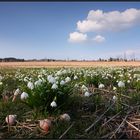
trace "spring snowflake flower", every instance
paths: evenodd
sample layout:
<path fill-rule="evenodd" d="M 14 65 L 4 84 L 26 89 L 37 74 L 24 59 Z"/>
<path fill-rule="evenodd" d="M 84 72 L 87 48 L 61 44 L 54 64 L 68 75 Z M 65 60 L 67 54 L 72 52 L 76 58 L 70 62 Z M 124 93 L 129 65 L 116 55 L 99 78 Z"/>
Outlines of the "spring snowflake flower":
<path fill-rule="evenodd" d="M 85 85 L 81 85 L 83 86 L 81 87 L 83 91 L 88 91 L 88 89 Z"/>
<path fill-rule="evenodd" d="M 63 80 L 61 80 L 60 85 L 64 85 L 65 83 L 65 81 Z"/>
<path fill-rule="evenodd" d="M 28 82 L 28 77 L 24 77 L 23 81 L 24 79 L 24 82 Z"/>
<path fill-rule="evenodd" d="M 85 97 L 88 97 L 92 94 L 86 91 L 84 94 Z"/>
<path fill-rule="evenodd" d="M 40 79 L 38 80 L 34 83 L 36 87 L 37 86 L 40 86 L 42 84 L 42 80 Z"/>
<path fill-rule="evenodd" d="M 57 89 L 58 87 L 58 85 L 54 83 L 51 88 L 53 89 Z"/>
<path fill-rule="evenodd" d="M 66 84 L 67 83 L 71 81 L 71 78 L 70 77 L 66 77 L 65 80 Z"/>
<path fill-rule="evenodd" d="M 52 101 L 50 105 L 52 107 L 57 107 L 57 105 L 55 101 Z"/>
<path fill-rule="evenodd" d="M 101 84 L 97 87 L 100 89 L 104 88 L 105 87 L 104 84 Z"/>
<path fill-rule="evenodd" d="M 74 80 L 78 79 L 78 78 L 75 74 L 74 79 Z"/>
<path fill-rule="evenodd" d="M 34 86 L 32 82 L 28 82 L 27 87 L 32 90 L 34 89 Z"/>
<path fill-rule="evenodd" d="M 55 74 L 57 75 L 61 75 L 62 73 L 63 72 L 59 71 Z"/>
<path fill-rule="evenodd" d="M 114 94 L 113 99 L 115 102 L 117 99 L 117 98 Z"/>
<path fill-rule="evenodd" d="M 113 86 L 113 90 L 116 90 L 118 88 L 114 87 Z"/>
<path fill-rule="evenodd" d="M 29 97 L 28 93 L 24 92 L 21 94 L 21 100 L 24 100 L 28 98 Z"/>
<path fill-rule="evenodd" d="M 16 96 L 20 94 L 20 90 L 18 89 L 16 89 L 15 93 L 14 91 L 14 96 Z"/>
<path fill-rule="evenodd" d="M 118 87 L 125 87 L 125 83 L 121 81 L 118 82 Z"/>
<path fill-rule="evenodd" d="M 50 81 L 48 82 L 52 84 L 56 82 L 56 80 L 53 76 L 52 78 L 52 75 L 49 75 L 47 78 L 48 81 Z"/>

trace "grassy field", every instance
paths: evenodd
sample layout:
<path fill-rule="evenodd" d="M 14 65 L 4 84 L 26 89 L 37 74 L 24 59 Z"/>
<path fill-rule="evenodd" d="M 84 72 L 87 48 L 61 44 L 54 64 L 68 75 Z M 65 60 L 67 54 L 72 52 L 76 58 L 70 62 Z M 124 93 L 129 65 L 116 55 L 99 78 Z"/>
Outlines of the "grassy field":
<path fill-rule="evenodd" d="M 0 67 L 4 68 L 5 67 L 9 68 L 13 67 L 11 68 L 16 67 L 25 67 L 27 68 L 32 67 L 30 68 L 39 67 L 37 68 L 42 67 L 53 67 L 51 68 L 56 67 L 105 67 L 120 66 L 140 66 L 140 61 L 135 61 L 137 62 L 132 61 L 128 62 L 73 62 L 70 61 L 66 62 L 0 62 Z"/>
<path fill-rule="evenodd" d="M 139 63 L 135 62 L 117 62 L 106 62 L 102 63 L 98 62 L 49 62 L 36 62 L 30 63 L 24 62 L 26 63 L 1 63 L 2 66 L 0 72 L 0 138 L 76 138 L 74 139 L 83 138 L 139 138 L 140 125 L 140 70 Z M 44 131 L 40 126 L 39 121 L 45 119 L 49 119 L 52 123 L 51 127 L 49 127 L 49 131 Z M 12 125 L 8 125 L 5 120 L 6 116 L 11 114 L 17 115 L 16 122 Z M 60 116 L 66 112 L 70 117 L 70 121 L 62 120 L 61 121 Z M 67 65 L 73 68 L 55 68 L 58 66 L 62 67 Z M 121 67 L 126 64 L 138 67 Z M 105 67 L 88 68 L 91 66 L 98 66 L 94 64 Z M 24 99 L 20 98 L 26 93 L 28 96 Z M 110 66 L 117 66 L 119 67 L 108 67 Z M 48 68 L 39 68 L 42 67 L 50 67 Z M 81 68 L 85 66 L 87 68 Z"/>

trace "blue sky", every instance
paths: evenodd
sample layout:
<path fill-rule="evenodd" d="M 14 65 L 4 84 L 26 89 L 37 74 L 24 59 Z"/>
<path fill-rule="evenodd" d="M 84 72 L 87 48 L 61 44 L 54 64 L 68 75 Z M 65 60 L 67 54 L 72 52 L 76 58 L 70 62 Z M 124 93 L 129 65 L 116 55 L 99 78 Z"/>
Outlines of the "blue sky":
<path fill-rule="evenodd" d="M 111 56 L 116 57 L 122 57 L 126 52 L 126 56 L 129 58 L 135 57 L 140 59 L 140 2 L 18 2 L 0 2 L 0 58 L 9 57 L 13 57 L 29 59 L 34 59 L 32 58 L 41 59 L 45 58 L 64 59 L 90 59 L 107 58 Z M 112 16 L 111 12 L 115 12 L 113 11 L 117 11 Z M 88 20 L 89 11 L 91 14 Z M 92 24 L 96 23 L 95 26 Z M 78 26 L 78 21 L 80 22 Z"/>

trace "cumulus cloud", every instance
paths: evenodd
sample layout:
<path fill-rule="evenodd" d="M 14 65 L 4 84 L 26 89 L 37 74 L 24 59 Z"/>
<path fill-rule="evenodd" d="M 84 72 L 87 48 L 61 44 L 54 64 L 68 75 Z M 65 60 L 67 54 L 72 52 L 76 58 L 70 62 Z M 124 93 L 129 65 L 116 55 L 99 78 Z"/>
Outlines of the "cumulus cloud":
<path fill-rule="evenodd" d="M 87 41 L 87 34 L 85 34 L 77 32 L 74 32 L 69 34 L 69 38 L 68 41 L 74 43 L 81 43 Z"/>
<path fill-rule="evenodd" d="M 93 40 L 94 41 L 98 43 L 104 42 L 105 40 L 105 38 L 103 36 L 99 35 L 98 35 L 94 37 Z"/>
<path fill-rule="evenodd" d="M 93 10 L 89 11 L 88 15 L 86 19 L 82 21 L 78 21 L 77 23 L 77 27 L 78 31 L 79 31 L 83 33 L 90 32 L 107 31 L 112 31 L 125 29 L 131 27 L 136 24 L 139 23 L 140 23 L 140 10 L 133 8 L 129 8 L 131 9 L 126 9 L 126 10 L 122 12 L 118 11 L 103 12 L 102 10 Z"/>

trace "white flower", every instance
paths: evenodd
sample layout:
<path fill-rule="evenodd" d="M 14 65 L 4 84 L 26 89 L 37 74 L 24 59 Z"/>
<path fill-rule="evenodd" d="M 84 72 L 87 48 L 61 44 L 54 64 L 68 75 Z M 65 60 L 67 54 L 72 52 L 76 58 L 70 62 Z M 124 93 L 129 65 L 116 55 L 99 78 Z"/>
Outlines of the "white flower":
<path fill-rule="evenodd" d="M 20 90 L 18 89 L 16 89 L 15 93 L 14 91 L 14 96 L 16 96 L 20 94 Z"/>
<path fill-rule="evenodd" d="M 116 90 L 118 88 L 114 87 L 113 86 L 113 90 Z"/>
<path fill-rule="evenodd" d="M 65 81 L 63 79 L 60 83 L 60 85 L 64 85 L 65 83 Z"/>
<path fill-rule="evenodd" d="M 101 89 L 105 87 L 104 84 L 101 84 L 97 87 Z"/>
<path fill-rule="evenodd" d="M 75 87 L 79 87 L 78 84 L 75 84 L 74 88 Z"/>
<path fill-rule="evenodd" d="M 74 80 L 78 79 L 78 78 L 75 74 L 74 79 Z"/>
<path fill-rule="evenodd" d="M 57 107 L 57 105 L 55 101 L 52 101 L 50 105 L 52 107 Z"/>
<path fill-rule="evenodd" d="M 118 87 L 125 87 L 125 83 L 121 81 L 118 82 Z"/>
<path fill-rule="evenodd" d="M 53 76 L 52 78 L 52 75 L 49 75 L 47 78 L 48 81 L 50 81 L 48 82 L 52 84 L 56 82 L 56 80 Z"/>
<path fill-rule="evenodd" d="M 56 75 L 55 80 L 58 80 L 60 78 L 57 76 Z"/>
<path fill-rule="evenodd" d="M 24 100 L 28 98 L 28 96 L 29 98 L 28 93 L 24 92 L 21 94 L 21 100 Z"/>
<path fill-rule="evenodd" d="M 24 77 L 23 81 L 24 79 L 24 82 L 28 82 L 28 77 Z"/>
<path fill-rule="evenodd" d="M 38 80 L 34 83 L 36 87 L 37 86 L 40 86 L 42 84 L 42 80 L 40 79 Z"/>
<path fill-rule="evenodd" d="M 117 99 L 117 98 L 114 94 L 113 99 L 115 102 Z"/>
<path fill-rule="evenodd" d="M 66 77 L 65 80 L 66 83 L 71 81 L 71 78 L 70 77 Z"/>
<path fill-rule="evenodd" d="M 88 97 L 92 94 L 86 91 L 84 94 L 85 97 Z"/>
<path fill-rule="evenodd" d="M 85 85 L 81 85 L 83 86 L 81 87 L 83 91 L 88 91 L 88 89 Z"/>
<path fill-rule="evenodd" d="M 58 85 L 54 83 L 51 88 L 53 89 L 57 89 L 58 87 Z"/>
<path fill-rule="evenodd" d="M 127 83 L 130 83 L 130 80 L 127 80 Z"/>
<path fill-rule="evenodd" d="M 4 82 L 0 82 L 0 85 L 4 84 L 2 83 Z"/>
<path fill-rule="evenodd" d="M 32 90 L 33 88 L 34 90 L 34 86 L 32 82 L 28 82 L 27 87 Z"/>
<path fill-rule="evenodd" d="M 62 73 L 63 72 L 59 71 L 55 74 L 57 75 L 61 75 Z"/>

